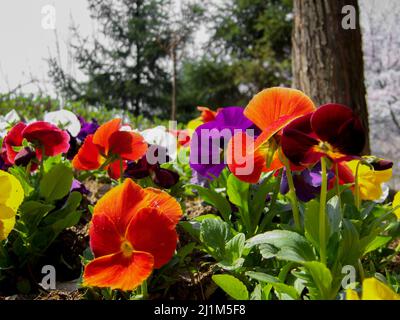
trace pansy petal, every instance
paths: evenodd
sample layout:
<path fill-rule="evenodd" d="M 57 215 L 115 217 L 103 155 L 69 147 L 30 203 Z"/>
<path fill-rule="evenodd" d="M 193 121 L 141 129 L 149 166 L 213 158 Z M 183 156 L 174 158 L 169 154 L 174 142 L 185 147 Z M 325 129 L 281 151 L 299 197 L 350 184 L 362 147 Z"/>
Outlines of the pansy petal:
<path fill-rule="evenodd" d="M 115 253 L 120 251 L 121 245 L 124 238 L 124 233 L 120 234 L 116 227 L 114 223 L 107 215 L 103 214 L 98 214 L 93 217 L 91 222 L 89 231 L 90 239 L 90 247 L 93 252 L 95 257 L 98 257 Z"/>
<path fill-rule="evenodd" d="M 386 285 L 380 281 L 375 278 L 368 278 L 363 281 L 362 290 L 362 300 L 400 300 L 400 295 L 395 293 L 395 292 Z"/>
<path fill-rule="evenodd" d="M 19 180 L 12 175 L 4 171 L 0 171 L 0 203 L 10 208 L 11 210 L 16 211 L 21 204 L 24 198 L 24 193 L 23 189 Z"/>
<path fill-rule="evenodd" d="M 130 179 L 126 179 L 123 184 L 115 187 L 106 193 L 97 203 L 94 208 L 93 216 L 106 214 L 114 223 L 119 233 L 123 235 L 131 219 L 136 212 L 136 208 L 145 196 L 144 190 Z"/>
<path fill-rule="evenodd" d="M 166 192 L 162 190 L 154 188 L 145 188 L 145 198 L 143 204 L 151 208 L 155 208 L 159 210 L 163 214 L 167 217 L 175 224 L 177 224 L 181 218 L 183 213 L 180 205 L 177 200 Z"/>
<path fill-rule="evenodd" d="M 201 116 L 200 117 L 203 123 L 206 123 L 215 119 L 217 112 L 214 111 L 209 109 L 208 107 L 198 106 L 197 109 L 201 112 Z"/>
<path fill-rule="evenodd" d="M 7 219 L 0 219 L 0 241 L 5 240 L 13 229 L 16 221 L 15 216 Z"/>
<path fill-rule="evenodd" d="M 104 153 L 108 153 L 109 147 L 109 140 L 112 134 L 115 132 L 119 131 L 119 130 L 121 126 L 121 119 L 116 118 L 105 123 L 98 128 L 94 134 L 93 139 L 93 143 L 101 147 Z"/>
<path fill-rule="evenodd" d="M 54 124 L 59 127 L 63 129 L 68 131 L 71 135 L 72 137 L 76 137 L 79 133 L 81 129 L 81 124 L 78 118 L 75 114 L 68 110 L 63 109 L 57 111 L 49 112 L 44 115 L 44 121 Z"/>
<path fill-rule="evenodd" d="M 5 147 L 8 161 L 13 164 L 15 158 L 18 153 L 18 151 L 14 150 L 14 147 L 18 147 L 22 146 L 23 136 L 22 138 L 22 133 L 26 126 L 25 124 L 21 122 L 14 126 L 8 133 L 4 139 L 3 143 L 3 147 Z"/>
<path fill-rule="evenodd" d="M 93 135 L 88 135 L 83 144 L 73 159 L 72 164 L 75 169 L 82 170 L 93 170 L 98 169 L 101 165 L 102 160 L 102 156 L 100 155 L 98 146 L 93 143 Z"/>
<path fill-rule="evenodd" d="M 153 179 L 156 184 L 163 188 L 168 189 L 175 185 L 179 180 L 179 174 L 171 170 L 166 169 L 162 168 L 158 168 L 160 169 L 155 170 Z"/>
<path fill-rule="evenodd" d="M 46 156 L 54 156 L 62 153 L 66 153 L 70 146 L 69 142 L 71 138 L 67 132 L 60 129 L 54 125 L 47 122 L 42 121 L 38 121 L 28 125 L 23 131 L 22 134 L 23 138 L 36 145 L 38 151 L 40 155 L 43 147 Z"/>
<path fill-rule="evenodd" d="M 357 155 L 361 153 L 365 144 L 365 133 L 360 120 L 351 109 L 343 105 L 337 104 L 326 104 L 317 109 L 313 114 L 311 118 L 311 125 L 313 130 L 322 141 L 328 142 L 345 154 L 353 155 Z"/>
<path fill-rule="evenodd" d="M 107 168 L 108 174 L 112 179 L 117 180 L 119 179 L 127 167 L 127 162 L 124 160 L 122 160 L 122 173 L 121 170 L 121 160 L 117 160 L 108 165 Z"/>
<path fill-rule="evenodd" d="M 154 268 L 159 268 L 167 263 L 172 257 L 176 248 L 178 237 L 175 229 L 175 225 L 162 213 L 158 209 L 152 208 L 143 208 L 133 217 L 126 233 L 126 238 L 132 245 L 135 251 L 136 250 L 150 253 L 154 258 Z"/>
<path fill-rule="evenodd" d="M 396 193 L 393 200 L 392 207 L 394 210 L 395 208 L 394 213 L 399 221 L 400 219 L 400 191 Z"/>
<path fill-rule="evenodd" d="M 125 160 L 135 161 L 139 159 L 144 155 L 145 155 L 148 148 L 148 146 L 144 139 L 140 134 L 132 132 L 124 131 L 117 131 L 112 134 L 109 139 L 109 152 L 120 157 Z"/>
<path fill-rule="evenodd" d="M 119 289 L 125 291 L 129 291 L 134 289 L 140 285 L 145 280 L 149 277 L 153 269 L 153 258 L 151 254 L 144 252 L 133 252 L 129 258 L 124 256 L 122 252 L 117 252 L 119 253 L 112 254 L 94 259 L 85 266 L 83 277 L 83 286 L 102 287 L 107 287 L 113 289 Z"/>
<path fill-rule="evenodd" d="M 320 152 L 314 148 L 318 143 L 318 141 L 306 134 L 300 131 L 286 127 L 283 131 L 281 139 L 282 150 L 285 156 L 293 163 L 297 165 L 302 164 L 312 164 L 317 162 L 324 154 Z"/>
<path fill-rule="evenodd" d="M 241 107 L 231 106 L 233 107 L 229 107 L 221 108 L 216 116 L 214 121 L 215 127 L 221 130 L 227 128 L 233 130 L 238 129 L 245 130 L 253 126 L 253 122 L 247 118 L 244 114 L 244 109 Z"/>
<path fill-rule="evenodd" d="M 243 132 L 234 135 L 234 137 L 229 141 L 227 151 L 227 161 L 230 171 L 239 179 L 245 182 L 252 183 L 256 183 L 259 181 L 261 174 L 266 168 L 265 155 L 260 148 L 255 149 L 254 138 Z"/>
<path fill-rule="evenodd" d="M 264 134 L 269 138 L 285 126 L 292 120 L 311 112 L 315 110 L 315 106 L 309 97 L 302 92 L 298 90 L 287 88 L 275 87 L 273 88 L 265 89 L 253 97 L 245 109 L 244 115 L 254 123 L 262 130 L 267 133 Z"/>

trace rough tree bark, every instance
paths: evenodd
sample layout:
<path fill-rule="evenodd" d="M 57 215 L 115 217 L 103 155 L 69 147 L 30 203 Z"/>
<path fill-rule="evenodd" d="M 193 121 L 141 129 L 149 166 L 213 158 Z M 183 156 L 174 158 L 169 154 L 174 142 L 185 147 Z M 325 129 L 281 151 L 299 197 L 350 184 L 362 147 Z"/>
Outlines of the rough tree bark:
<path fill-rule="evenodd" d="M 364 83 L 364 70 L 361 32 L 359 22 L 359 9 L 357 0 L 294 0 L 294 26 L 292 38 L 293 54 L 292 60 L 293 74 L 293 86 L 303 91 L 311 97 L 316 104 L 320 105 L 331 102 L 339 103 L 349 106 L 360 116 L 368 136 L 369 131 L 366 98 L 366 91 Z M 342 13 L 342 8 L 347 5 L 355 7 L 355 29 L 343 29 L 342 21 L 346 14 Z M 363 153 L 369 153 L 370 149 L 368 139 Z"/>

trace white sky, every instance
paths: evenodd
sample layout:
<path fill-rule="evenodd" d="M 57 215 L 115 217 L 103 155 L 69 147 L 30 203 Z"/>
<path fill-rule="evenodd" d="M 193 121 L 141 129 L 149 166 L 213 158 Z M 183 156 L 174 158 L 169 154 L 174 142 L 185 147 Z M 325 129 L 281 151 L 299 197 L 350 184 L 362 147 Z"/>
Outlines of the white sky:
<path fill-rule="evenodd" d="M 96 22 L 92 21 L 87 6 L 87 0 L 0 0 L 0 92 L 7 92 L 23 84 L 21 91 L 28 93 L 40 90 L 37 84 L 24 85 L 34 78 L 40 81 L 40 89 L 52 95 L 56 94 L 47 74 L 49 70 L 47 60 L 50 55 L 57 58 L 56 33 L 59 41 L 61 61 L 63 68 L 76 76 L 81 77 L 79 70 L 74 69 L 74 65 L 70 60 L 67 50 L 67 44 L 71 38 L 70 26 L 72 22 L 79 27 L 81 37 L 95 34 Z M 46 10 L 49 5 L 55 8 L 55 30 L 46 29 L 41 26 L 51 24 L 50 12 Z M 196 36 L 196 44 L 201 45 L 207 37 L 205 28 L 201 27 Z M 186 0 L 177 0 L 178 3 Z M 221 0 L 211 0 L 220 2 Z"/>
<path fill-rule="evenodd" d="M 94 32 L 95 24 L 90 18 L 86 0 L 0 0 L 0 92 L 6 92 L 35 78 L 41 81 L 40 88 L 53 95 L 54 90 L 47 76 L 48 66 L 46 60 L 50 55 L 57 56 L 55 30 L 44 29 L 42 24 L 48 22 L 48 12 L 41 12 L 45 6 L 52 5 L 55 9 L 55 25 L 59 40 L 62 65 L 75 75 L 79 75 L 78 71 L 69 69 L 69 64 L 66 44 L 71 37 L 69 27 L 72 21 L 79 26 L 80 34 L 84 36 L 90 35 Z M 196 36 L 196 44 L 202 43 L 207 36 L 204 26 Z M 38 92 L 38 85 L 27 85 L 22 88 L 22 92 Z M 391 3 L 399 0 L 379 0 L 379 6 Z M 376 6 L 376 0 L 361 0 L 366 4 Z M 224 0 L 208 0 L 214 3 Z"/>
<path fill-rule="evenodd" d="M 91 35 L 93 28 L 87 7 L 87 0 L 0 0 L 0 37 L 1 41 L 0 50 L 0 92 L 7 91 L 29 81 L 32 77 L 37 78 L 43 83 L 47 77 L 48 66 L 46 60 L 50 54 L 53 56 L 57 55 L 55 30 L 42 28 L 42 23 L 49 26 L 49 11 L 41 13 L 44 6 L 51 5 L 55 8 L 55 25 L 59 39 L 62 64 L 67 65 L 67 56 L 66 43 L 70 37 L 69 28 L 72 16 L 75 24 L 79 25 L 82 34 Z M 37 86 L 30 85 L 23 88 L 23 92 L 37 92 Z M 46 89 L 52 90 L 51 86 L 47 85 Z"/>

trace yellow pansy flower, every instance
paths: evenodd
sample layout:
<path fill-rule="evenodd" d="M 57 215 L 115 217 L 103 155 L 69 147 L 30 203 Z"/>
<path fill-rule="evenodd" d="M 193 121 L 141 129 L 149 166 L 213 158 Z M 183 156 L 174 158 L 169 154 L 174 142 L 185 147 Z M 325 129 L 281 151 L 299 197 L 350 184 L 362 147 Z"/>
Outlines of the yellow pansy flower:
<path fill-rule="evenodd" d="M 392 176 L 392 169 L 380 170 L 375 170 L 369 166 L 361 163 L 358 167 L 358 182 L 360 191 L 360 195 L 361 199 L 366 200 L 378 200 L 382 195 L 382 183 L 386 182 L 390 180 Z M 357 166 L 360 160 L 353 160 L 347 163 L 348 167 L 352 170 L 353 174 L 356 175 Z"/>
<path fill-rule="evenodd" d="M 188 130 L 192 133 L 193 133 L 195 129 L 199 126 L 203 124 L 203 121 L 199 118 L 195 118 L 197 119 L 194 119 L 188 122 L 187 127 Z"/>
<path fill-rule="evenodd" d="M 393 200 L 392 207 L 393 208 L 395 208 L 399 206 L 395 211 L 394 209 L 394 214 L 396 215 L 398 219 L 400 219 L 400 191 L 396 193 Z"/>
<path fill-rule="evenodd" d="M 368 278 L 363 281 L 362 290 L 362 295 L 361 300 L 400 300 L 400 295 L 396 293 L 388 286 L 375 278 Z M 347 289 L 346 292 L 346 300 L 360 300 L 360 298 L 356 291 L 351 289 Z"/>
<path fill-rule="evenodd" d="M 13 228 L 15 224 L 15 219 L 16 213 L 19 207 L 23 200 L 24 196 L 24 192 L 22 187 L 19 181 L 15 177 L 8 173 L 0 170 L 0 241 L 6 239 Z"/>

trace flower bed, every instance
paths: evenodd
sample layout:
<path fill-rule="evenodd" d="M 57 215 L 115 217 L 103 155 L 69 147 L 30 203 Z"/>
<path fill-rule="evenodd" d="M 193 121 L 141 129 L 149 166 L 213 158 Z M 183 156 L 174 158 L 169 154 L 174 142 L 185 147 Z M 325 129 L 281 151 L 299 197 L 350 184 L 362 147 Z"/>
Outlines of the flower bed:
<path fill-rule="evenodd" d="M 200 116 L 184 126 L 175 124 L 138 130 L 132 124 L 117 118 L 100 123 L 86 120 L 67 110 L 47 112 L 40 121 L 22 121 L 15 111 L 2 117 L 2 145 L 0 161 L 0 295 L 9 296 L 17 293 L 31 296 L 83 299 L 236 299 L 240 300 L 313 299 L 400 299 L 398 270 L 400 194 L 390 195 L 385 183 L 391 179 L 392 161 L 363 154 L 365 135 L 361 122 L 351 109 L 339 104 L 327 104 L 317 108 L 307 96 L 298 90 L 283 88 L 269 88 L 259 93 L 244 108 L 232 106 L 215 110 L 199 106 Z M 61 293 L 66 283 L 71 281 L 70 294 Z"/>

